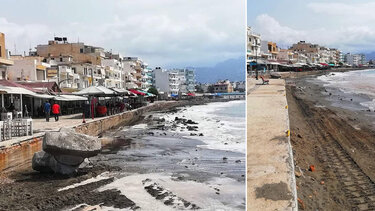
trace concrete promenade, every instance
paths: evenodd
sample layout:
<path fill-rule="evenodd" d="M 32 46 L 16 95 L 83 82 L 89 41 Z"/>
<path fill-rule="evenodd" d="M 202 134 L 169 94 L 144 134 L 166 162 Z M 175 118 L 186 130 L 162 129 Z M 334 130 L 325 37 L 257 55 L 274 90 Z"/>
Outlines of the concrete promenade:
<path fill-rule="evenodd" d="M 248 79 L 247 118 L 247 210 L 297 210 L 296 189 L 292 151 L 290 143 L 290 137 L 288 136 L 289 124 L 285 85 L 284 79 L 270 79 L 270 85 L 260 85 L 263 80 Z"/>

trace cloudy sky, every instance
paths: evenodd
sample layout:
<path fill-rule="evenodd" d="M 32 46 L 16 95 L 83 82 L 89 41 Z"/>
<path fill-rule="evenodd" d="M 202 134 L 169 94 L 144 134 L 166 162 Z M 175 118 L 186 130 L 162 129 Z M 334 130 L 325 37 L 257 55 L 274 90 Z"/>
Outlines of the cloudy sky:
<path fill-rule="evenodd" d="M 248 15 L 247 17 L 248 25 L 253 27 L 255 31 L 262 35 L 264 39 L 277 42 L 282 47 L 288 47 L 293 43 L 303 40 L 331 47 L 338 48 L 346 52 L 363 52 L 363 53 L 375 51 L 375 1 L 371 0 L 272 0 L 264 0 L 260 1 L 254 0 L 248 0 Z"/>
<path fill-rule="evenodd" d="M 27 52 L 30 47 L 34 48 L 38 44 L 47 43 L 54 35 L 68 37 L 68 41 L 73 42 L 81 41 L 86 44 L 103 47 L 116 53 L 118 52 L 125 56 L 139 56 L 153 67 L 157 66 L 170 67 L 201 66 L 210 66 L 227 59 L 236 58 L 244 55 L 245 43 L 245 31 L 246 19 L 245 2 L 240 0 L 146 0 L 82 0 L 78 1 L 74 0 L 32 0 L 1 0 L 0 4 L 3 9 L 0 15 L 0 32 L 6 33 L 6 46 L 12 53 L 16 45 L 17 53 Z"/>

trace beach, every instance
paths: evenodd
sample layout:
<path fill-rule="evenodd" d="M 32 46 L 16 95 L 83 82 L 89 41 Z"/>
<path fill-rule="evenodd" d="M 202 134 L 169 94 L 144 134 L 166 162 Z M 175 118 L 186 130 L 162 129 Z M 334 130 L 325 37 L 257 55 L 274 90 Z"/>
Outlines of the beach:
<path fill-rule="evenodd" d="M 46 174 L 41 174 L 32 170 L 30 164 L 14 169 L 2 177 L 0 188 L 1 196 L 0 209 L 57 210 L 77 210 L 97 208 L 99 210 L 163 210 L 190 209 L 213 210 L 217 209 L 228 210 L 245 210 L 245 101 L 232 101 L 210 103 L 203 105 L 181 107 L 167 111 L 147 113 L 142 120 L 133 125 L 122 127 L 107 131 L 100 136 L 106 143 L 101 153 L 97 156 L 89 159 L 73 177 L 68 177 Z"/>
<path fill-rule="evenodd" d="M 375 119 L 372 102 L 374 98 L 371 93 L 373 80 L 371 69 L 340 73 L 335 72 L 318 76 L 308 76 L 286 80 L 287 97 L 289 108 L 291 135 L 296 169 L 297 193 L 300 200 L 299 207 L 308 210 L 370 210 L 375 209 L 375 163 L 375 132 L 374 125 Z M 311 171 L 310 165 L 314 165 L 315 170 Z"/>

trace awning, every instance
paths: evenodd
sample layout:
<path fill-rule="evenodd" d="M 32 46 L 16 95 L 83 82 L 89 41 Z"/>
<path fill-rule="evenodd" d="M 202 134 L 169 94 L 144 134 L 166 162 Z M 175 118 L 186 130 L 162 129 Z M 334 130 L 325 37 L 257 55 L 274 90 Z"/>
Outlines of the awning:
<path fill-rule="evenodd" d="M 171 94 L 171 97 L 178 97 L 178 94 Z"/>
<path fill-rule="evenodd" d="M 186 95 L 191 96 L 195 96 L 195 94 L 193 93 L 189 93 Z"/>
<path fill-rule="evenodd" d="M 109 89 L 103 86 L 91 86 L 89 87 L 77 92 L 73 92 L 74 95 L 78 95 L 95 96 L 105 96 L 114 95 L 115 93 L 115 91 Z"/>
<path fill-rule="evenodd" d="M 135 94 L 145 96 L 146 94 L 137 90 L 131 89 L 129 91 Z"/>
<path fill-rule="evenodd" d="M 84 101 L 88 100 L 87 97 L 78 96 L 72 95 L 60 95 L 52 97 L 55 99 L 53 100 L 62 101 Z"/>

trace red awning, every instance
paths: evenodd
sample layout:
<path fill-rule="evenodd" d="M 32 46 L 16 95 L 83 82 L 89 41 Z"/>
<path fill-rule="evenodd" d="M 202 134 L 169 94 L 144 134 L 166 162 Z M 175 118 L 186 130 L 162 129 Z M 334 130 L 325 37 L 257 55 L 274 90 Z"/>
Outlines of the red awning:
<path fill-rule="evenodd" d="M 195 96 L 195 94 L 193 93 L 189 93 L 186 95 L 191 96 Z"/>
<path fill-rule="evenodd" d="M 323 63 L 319 63 L 322 65 L 327 66 L 331 66 L 329 64 Z"/>
<path fill-rule="evenodd" d="M 138 90 L 130 89 L 129 91 L 135 94 L 145 96 L 143 95 L 147 95 L 145 93 L 137 91 Z"/>

